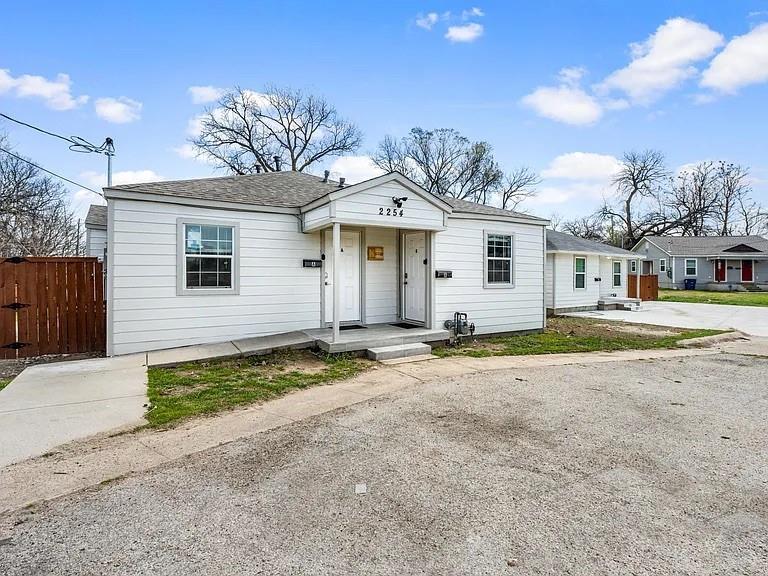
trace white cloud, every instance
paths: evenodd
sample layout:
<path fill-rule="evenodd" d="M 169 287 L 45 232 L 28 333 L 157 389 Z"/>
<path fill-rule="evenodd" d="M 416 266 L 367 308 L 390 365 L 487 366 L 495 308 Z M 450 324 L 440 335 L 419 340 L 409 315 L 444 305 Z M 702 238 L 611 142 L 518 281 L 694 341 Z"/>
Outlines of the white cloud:
<path fill-rule="evenodd" d="M 570 86 L 578 86 L 582 78 L 586 75 L 587 71 L 585 67 L 567 67 L 560 70 L 558 74 L 558 77 L 561 83 Z"/>
<path fill-rule="evenodd" d="M 421 15 L 417 16 L 415 22 L 417 26 L 426 30 L 431 30 L 436 23 L 437 23 L 439 19 L 439 15 L 435 12 L 430 12 L 425 15 Z"/>
<path fill-rule="evenodd" d="M 768 23 L 764 23 L 757 26 L 746 34 L 731 39 L 726 46 L 710 63 L 709 67 L 703 72 L 701 86 L 727 93 L 735 93 L 742 87 L 759 83 L 768 82 Z"/>
<path fill-rule="evenodd" d="M 591 203 L 601 199 L 610 192 L 612 180 L 622 165 L 615 156 L 594 153 L 580 152 L 572 152 L 556 156 L 541 173 L 543 180 L 543 185 L 539 187 L 537 196 L 530 200 L 532 204 L 546 205 L 559 204 L 574 201 Z"/>
<path fill-rule="evenodd" d="M 188 88 L 188 91 L 194 104 L 203 104 L 217 101 L 226 91 L 223 89 L 208 85 L 209 86 L 192 86 Z"/>
<path fill-rule="evenodd" d="M 186 131 L 187 135 L 193 138 L 197 136 L 202 132 L 203 126 L 203 122 L 206 117 L 205 115 L 197 115 L 187 121 L 187 126 Z"/>
<path fill-rule="evenodd" d="M 214 166 L 216 165 L 215 160 L 207 156 L 199 155 L 197 149 L 191 143 L 187 143 L 173 148 L 173 151 L 181 158 L 189 160 L 194 160 L 203 164 Z"/>
<path fill-rule="evenodd" d="M 462 11 L 462 19 L 465 20 L 475 17 L 483 17 L 485 14 L 481 8 L 477 7 L 473 7 L 469 9 Z"/>
<path fill-rule="evenodd" d="M 331 165 L 329 169 L 333 179 L 337 179 L 342 176 L 346 179 L 346 183 L 351 184 L 359 182 L 382 175 L 384 171 L 377 167 L 368 156 L 344 156 L 336 159 Z"/>
<path fill-rule="evenodd" d="M 602 93 L 608 93 L 614 90 L 625 92 L 633 103 L 646 105 L 656 100 L 666 92 L 677 87 L 685 80 L 697 74 L 697 70 L 692 64 L 710 57 L 724 42 L 723 36 L 712 30 L 704 24 L 683 18 L 674 18 L 668 20 L 643 42 L 630 44 L 632 60 L 628 66 L 612 73 L 595 89 Z"/>
<path fill-rule="evenodd" d="M 126 97 L 120 97 L 118 98 L 100 98 L 95 101 L 94 105 L 97 116 L 109 122 L 121 124 L 125 123 L 129 123 L 140 119 L 143 105 L 139 102 Z"/>
<path fill-rule="evenodd" d="M 522 104 L 531 109 L 540 116 L 571 125 L 591 125 L 602 117 L 603 111 L 597 100 L 580 88 L 563 84 L 557 87 L 540 87 L 521 99 Z"/>
<path fill-rule="evenodd" d="M 48 108 L 56 110 L 69 110 L 85 104 L 89 97 L 85 95 L 74 97 L 71 92 L 72 83 L 68 74 L 58 74 L 55 80 L 49 80 L 41 76 L 31 75 L 22 75 L 14 78 L 7 69 L 0 69 L 0 95 L 7 93 L 20 98 L 37 98 L 42 100 Z"/>
<path fill-rule="evenodd" d="M 612 179 L 621 167 L 621 163 L 615 156 L 593 153 L 573 152 L 560 155 L 553 159 L 548 166 L 541 173 L 542 178 L 552 178 L 572 180 L 589 180 L 606 181 Z"/>
<path fill-rule="evenodd" d="M 445 35 L 448 40 L 455 43 L 469 43 L 473 42 L 482 36 L 485 28 L 480 24 L 476 23 L 469 23 L 464 25 L 450 26 L 449 27 Z"/>

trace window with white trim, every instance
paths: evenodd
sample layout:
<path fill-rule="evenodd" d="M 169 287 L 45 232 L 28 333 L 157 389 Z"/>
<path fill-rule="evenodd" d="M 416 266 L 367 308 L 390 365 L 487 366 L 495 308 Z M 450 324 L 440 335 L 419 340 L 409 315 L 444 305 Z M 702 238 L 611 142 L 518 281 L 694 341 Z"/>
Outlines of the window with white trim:
<path fill-rule="evenodd" d="M 685 259 L 685 276 L 697 276 L 697 259 Z"/>
<path fill-rule="evenodd" d="M 574 289 L 586 289 L 586 257 L 578 257 L 578 256 L 574 258 Z"/>
<path fill-rule="evenodd" d="M 663 258 L 659 260 L 659 272 L 666 272 L 666 259 Z"/>
<path fill-rule="evenodd" d="M 511 285 L 513 281 L 513 240 L 511 235 L 507 235 L 492 233 L 486 233 L 486 285 L 498 286 Z"/>
<path fill-rule="evenodd" d="M 183 227 L 183 242 L 184 248 L 182 277 L 185 290 L 228 289 L 234 289 L 234 226 L 185 223 Z"/>
<path fill-rule="evenodd" d="M 621 280 L 621 261 L 613 261 L 612 266 L 612 273 L 613 271 L 612 286 L 615 287 L 619 287 L 622 285 Z"/>
<path fill-rule="evenodd" d="M 630 272 L 632 273 L 636 273 L 637 271 L 637 261 L 635 260 L 631 260 L 630 263 Z"/>

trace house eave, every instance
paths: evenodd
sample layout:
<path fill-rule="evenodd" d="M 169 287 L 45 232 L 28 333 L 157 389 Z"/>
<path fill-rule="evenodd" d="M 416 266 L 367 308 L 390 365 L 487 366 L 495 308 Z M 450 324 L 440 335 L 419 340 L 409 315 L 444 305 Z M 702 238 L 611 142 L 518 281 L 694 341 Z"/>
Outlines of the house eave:
<path fill-rule="evenodd" d="M 299 208 L 268 206 L 235 202 L 230 202 L 218 200 L 212 200 L 156 194 L 136 192 L 104 188 L 105 199 L 117 199 L 134 200 L 159 203 L 172 204 L 194 207 L 202 207 L 236 211 L 259 212 L 288 214 L 299 215 Z"/>

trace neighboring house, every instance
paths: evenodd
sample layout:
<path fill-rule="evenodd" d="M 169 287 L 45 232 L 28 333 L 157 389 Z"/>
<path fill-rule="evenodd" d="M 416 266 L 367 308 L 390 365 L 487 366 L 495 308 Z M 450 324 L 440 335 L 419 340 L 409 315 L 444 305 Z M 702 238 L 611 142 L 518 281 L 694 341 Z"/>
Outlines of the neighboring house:
<path fill-rule="evenodd" d="M 641 264 L 641 274 L 658 275 L 660 288 L 683 288 L 686 279 L 695 279 L 699 288 L 709 290 L 738 290 L 758 288 L 768 289 L 768 240 L 760 236 L 741 236 L 671 237 L 650 236 L 644 238 L 631 250 L 635 253 L 643 255 L 645 259 Z"/>
<path fill-rule="evenodd" d="M 328 327 L 335 342 L 344 326 L 404 323 L 440 331 L 456 312 L 466 312 L 480 334 L 542 330 L 545 324 L 544 301 L 545 219 L 431 194 L 397 172 L 349 186 L 295 171 L 261 174 L 116 186 L 104 189 L 108 204 L 108 311 L 107 354 L 112 355 Z"/>
<path fill-rule="evenodd" d="M 597 309 L 601 300 L 611 299 L 634 298 L 635 294 L 627 294 L 627 277 L 630 259 L 637 259 L 637 255 L 629 251 L 601 243 L 587 240 L 563 233 L 547 230 L 547 250 L 545 274 L 545 299 L 548 314 Z"/>
<path fill-rule="evenodd" d="M 107 238 L 107 206 L 95 205 L 91 205 L 85 220 L 86 238 L 86 255 L 96 257 L 103 261 L 105 253 Z"/>

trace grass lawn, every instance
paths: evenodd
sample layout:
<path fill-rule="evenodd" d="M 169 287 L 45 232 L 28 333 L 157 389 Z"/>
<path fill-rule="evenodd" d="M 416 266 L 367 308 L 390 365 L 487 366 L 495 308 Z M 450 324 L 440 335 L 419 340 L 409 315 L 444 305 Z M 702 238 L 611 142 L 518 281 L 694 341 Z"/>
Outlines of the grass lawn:
<path fill-rule="evenodd" d="M 748 306 L 768 306 L 768 292 L 748 292 L 744 291 L 724 292 L 696 290 L 659 290 L 659 300 L 663 301 L 737 305 Z"/>
<path fill-rule="evenodd" d="M 367 360 L 338 356 L 334 357 L 315 354 L 308 350 L 280 352 L 267 356 L 193 363 L 171 368 L 149 368 L 148 373 L 148 395 L 152 406 L 146 417 L 151 427 L 165 426 L 197 415 L 214 413 L 240 406 L 272 399 L 289 391 L 349 378 L 365 370 L 371 363 Z"/>
<path fill-rule="evenodd" d="M 486 338 L 461 347 L 449 347 L 437 348 L 432 352 L 437 356 L 446 357 L 459 355 L 477 357 L 512 355 L 547 354 L 557 353 L 672 348 L 681 340 L 717 334 L 725 331 L 700 329 L 692 330 L 666 327 L 615 322 L 598 319 L 557 317 L 548 320 L 548 327 L 544 332 L 536 334 Z"/>
<path fill-rule="evenodd" d="M 0 378 L 0 390 L 1 390 L 7 386 L 11 381 L 13 379 L 9 378 Z"/>

